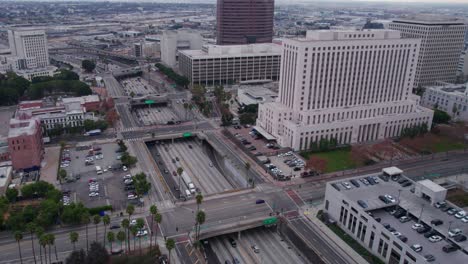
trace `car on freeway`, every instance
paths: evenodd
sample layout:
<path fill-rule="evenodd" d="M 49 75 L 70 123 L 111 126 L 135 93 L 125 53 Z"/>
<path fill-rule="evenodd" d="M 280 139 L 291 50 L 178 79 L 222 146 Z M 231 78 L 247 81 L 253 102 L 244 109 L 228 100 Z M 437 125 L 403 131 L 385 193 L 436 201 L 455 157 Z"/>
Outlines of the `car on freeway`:
<path fill-rule="evenodd" d="M 235 240 L 233 238 L 229 237 L 228 240 L 232 247 L 235 248 L 236 248 L 237 244 Z"/>
<path fill-rule="evenodd" d="M 260 251 L 259 247 L 257 245 L 253 245 L 251 246 L 252 250 L 256 253 L 259 253 Z"/>

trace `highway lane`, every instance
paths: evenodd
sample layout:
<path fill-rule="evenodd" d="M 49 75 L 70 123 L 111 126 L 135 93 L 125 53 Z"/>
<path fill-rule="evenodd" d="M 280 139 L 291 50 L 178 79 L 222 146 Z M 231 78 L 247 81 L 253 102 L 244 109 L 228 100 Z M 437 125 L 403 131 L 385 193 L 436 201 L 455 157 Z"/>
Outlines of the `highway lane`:
<path fill-rule="evenodd" d="M 126 95 L 123 88 L 113 75 L 109 74 L 107 75 L 103 75 L 103 80 L 107 89 L 108 92 L 111 97 L 118 96 L 126 96 Z"/>
<path fill-rule="evenodd" d="M 128 128 L 137 127 L 138 125 L 136 121 L 134 119 L 128 108 L 128 104 L 116 104 L 115 106 L 117 111 L 118 111 L 123 127 Z"/>
<path fill-rule="evenodd" d="M 128 140 L 133 139 L 141 139 L 150 136 L 151 133 L 155 133 L 155 135 L 164 134 L 179 133 L 188 132 L 205 131 L 213 129 L 213 127 L 208 121 L 203 121 L 196 124 L 189 122 L 183 124 L 177 125 L 167 125 L 156 127 L 147 127 L 139 128 L 133 131 L 122 131 L 121 133 L 123 138 Z"/>

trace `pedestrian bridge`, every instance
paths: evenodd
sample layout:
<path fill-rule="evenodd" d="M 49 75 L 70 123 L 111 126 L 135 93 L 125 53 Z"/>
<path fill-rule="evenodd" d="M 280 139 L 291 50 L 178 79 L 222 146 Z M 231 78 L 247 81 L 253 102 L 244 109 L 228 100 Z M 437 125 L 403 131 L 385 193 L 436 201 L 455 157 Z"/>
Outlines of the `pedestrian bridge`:
<path fill-rule="evenodd" d="M 278 218 L 274 217 L 266 218 L 264 216 L 260 217 L 253 218 L 243 217 L 239 217 L 239 219 L 225 220 L 221 221 L 218 223 L 215 222 L 208 225 L 201 225 L 200 238 L 201 240 L 210 238 L 231 233 L 239 232 L 250 229 L 263 226 L 271 226 L 275 225 L 279 222 Z M 191 233 L 192 239 L 194 238 L 194 234 Z"/>

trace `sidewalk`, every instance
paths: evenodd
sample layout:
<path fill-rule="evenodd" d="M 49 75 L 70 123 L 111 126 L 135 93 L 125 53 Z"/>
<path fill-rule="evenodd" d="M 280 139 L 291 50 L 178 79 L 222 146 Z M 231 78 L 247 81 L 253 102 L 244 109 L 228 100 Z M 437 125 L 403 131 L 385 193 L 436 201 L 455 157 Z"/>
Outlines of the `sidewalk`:
<path fill-rule="evenodd" d="M 366 260 L 347 244 L 331 230 L 322 222 L 316 217 L 317 212 L 322 209 L 322 205 L 311 207 L 305 206 L 300 209 L 300 213 L 312 222 L 312 225 L 316 227 L 321 231 L 321 236 L 325 239 L 331 244 L 335 244 L 337 246 L 337 250 L 343 252 L 339 255 L 346 256 L 355 263 L 362 264 L 369 262 Z"/>

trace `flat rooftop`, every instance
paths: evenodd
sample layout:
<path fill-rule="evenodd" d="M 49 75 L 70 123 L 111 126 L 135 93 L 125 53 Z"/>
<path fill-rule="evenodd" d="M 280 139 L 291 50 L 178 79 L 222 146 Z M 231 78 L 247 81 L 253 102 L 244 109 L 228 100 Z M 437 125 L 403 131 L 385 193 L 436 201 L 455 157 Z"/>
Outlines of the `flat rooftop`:
<path fill-rule="evenodd" d="M 194 58 L 213 58 L 234 57 L 257 56 L 276 55 L 280 55 L 282 50 L 281 45 L 272 43 L 262 43 L 260 44 L 236 45 L 204 45 L 201 50 L 182 50 L 178 52 L 181 53 L 189 57 Z"/>
<path fill-rule="evenodd" d="M 451 17 L 439 15 L 429 14 L 419 14 L 417 15 L 412 15 L 403 17 L 396 19 L 393 20 L 393 22 L 402 23 L 412 24 L 429 25 L 464 25 L 464 21 L 462 19 Z"/>
<path fill-rule="evenodd" d="M 463 242 L 448 241 L 448 230 L 450 224 L 450 229 L 458 228 L 462 230 L 463 234 L 468 235 L 468 225 L 455 217 L 444 212 L 440 209 L 435 207 L 427 200 L 417 196 L 412 192 L 412 188 L 415 187 L 415 182 L 408 179 L 412 184 L 406 187 L 402 187 L 398 182 L 391 179 L 384 180 L 382 174 L 378 173 L 329 182 L 329 183 L 338 187 L 348 200 L 356 202 L 360 200 L 364 201 L 369 207 L 363 210 L 372 214 L 374 218 L 381 217 L 381 224 L 387 223 L 408 238 L 407 245 L 419 244 L 423 246 L 423 250 L 419 254 L 423 256 L 430 254 L 434 255 L 441 263 L 467 263 L 468 255 L 460 250 L 448 254 L 442 251 L 442 247 L 448 244 L 449 242 L 457 244 L 459 247 L 468 251 L 468 240 Z M 420 221 L 430 227 L 432 220 L 439 219 L 443 221 L 442 225 L 432 227 L 445 239 L 439 242 L 433 243 L 410 227 L 413 225 L 421 215 Z M 398 206 L 406 210 L 412 219 L 410 222 L 402 223 L 390 213 L 385 211 L 386 208 Z M 390 195 L 397 201 L 387 204 L 380 200 L 378 196 L 387 194 Z M 360 180 L 367 177 L 375 177 L 379 182 L 374 185 L 366 185 Z M 357 181 L 361 187 L 356 187 L 350 182 L 353 179 Z M 344 182 L 348 182 L 352 189 L 346 189 L 343 185 Z M 452 204 L 448 202 L 448 206 L 460 209 Z M 432 185 L 436 183 L 429 184 L 423 181 L 424 186 Z"/>

